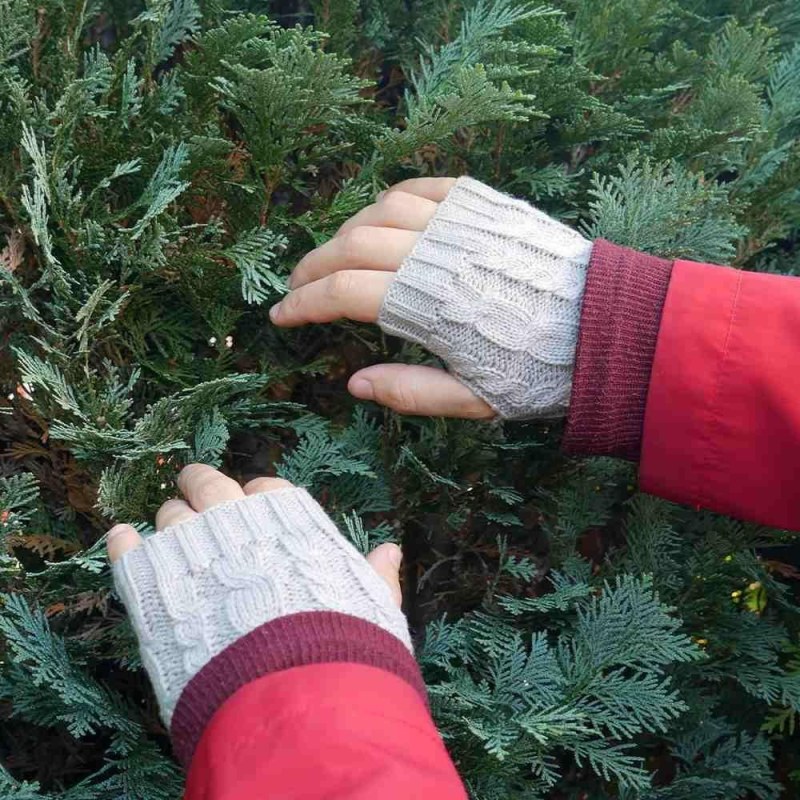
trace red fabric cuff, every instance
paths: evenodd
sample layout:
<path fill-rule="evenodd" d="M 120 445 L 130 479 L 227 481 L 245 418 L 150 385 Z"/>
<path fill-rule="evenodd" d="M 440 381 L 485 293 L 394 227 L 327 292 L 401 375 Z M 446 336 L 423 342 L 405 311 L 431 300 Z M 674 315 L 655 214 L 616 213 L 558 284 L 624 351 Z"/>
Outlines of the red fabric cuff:
<path fill-rule="evenodd" d="M 654 257 L 599 239 L 594 243 L 585 288 L 568 420 L 562 447 L 567 454 L 615 456 L 635 461 L 640 457 L 647 394 L 662 314 L 673 265 L 671 261 Z"/>
<path fill-rule="evenodd" d="M 204 730 L 220 706 L 243 686 L 268 674 L 299 666 L 336 662 L 345 662 L 377 667 L 395 674 L 410 684 L 427 704 L 427 694 L 416 660 L 400 640 L 376 625 L 356 617 L 336 612 L 316 611 L 289 615 L 266 623 L 242 637 L 212 659 L 187 684 L 178 701 L 171 721 L 171 737 L 176 756 L 187 769 Z"/>

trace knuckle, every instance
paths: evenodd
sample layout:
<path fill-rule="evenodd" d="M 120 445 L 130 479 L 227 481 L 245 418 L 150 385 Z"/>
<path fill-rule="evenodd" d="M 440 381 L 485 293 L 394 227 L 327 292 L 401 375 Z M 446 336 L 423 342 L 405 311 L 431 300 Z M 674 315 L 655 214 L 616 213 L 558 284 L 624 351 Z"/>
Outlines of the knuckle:
<path fill-rule="evenodd" d="M 369 230 L 364 226 L 356 226 L 346 231 L 342 236 L 342 247 L 344 256 L 346 260 L 357 260 L 366 248 L 370 235 Z"/>
<path fill-rule="evenodd" d="M 383 197 L 383 203 L 390 212 L 396 211 L 401 212 L 408 208 L 412 199 L 412 196 L 401 190 L 393 190 L 395 191 L 390 191 Z"/>
<path fill-rule="evenodd" d="M 405 381 L 401 379 L 395 379 L 389 386 L 387 391 L 386 404 L 395 410 L 404 413 L 414 413 L 418 408 L 419 404 L 415 393 L 410 385 Z"/>
<path fill-rule="evenodd" d="M 288 312 L 292 314 L 299 312 L 303 305 L 303 293 L 299 290 L 295 290 L 286 295 L 281 302 L 281 306 L 284 312 Z"/>
<path fill-rule="evenodd" d="M 339 300 L 349 295 L 353 286 L 353 276 L 350 271 L 344 270 L 332 274 L 327 281 L 327 294 L 330 299 Z"/>

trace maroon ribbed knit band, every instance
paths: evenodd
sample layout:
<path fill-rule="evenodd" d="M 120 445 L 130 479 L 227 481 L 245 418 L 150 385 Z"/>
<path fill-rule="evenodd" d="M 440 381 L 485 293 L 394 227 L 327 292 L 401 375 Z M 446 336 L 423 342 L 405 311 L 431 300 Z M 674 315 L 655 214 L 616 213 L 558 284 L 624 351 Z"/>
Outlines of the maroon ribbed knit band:
<path fill-rule="evenodd" d="M 271 673 L 303 665 L 337 662 L 358 663 L 381 668 L 394 673 L 408 682 L 427 704 L 426 690 L 416 660 L 400 640 L 376 625 L 356 617 L 336 612 L 316 611 L 287 615 L 264 624 L 239 639 L 208 662 L 192 679 L 180 695 L 171 722 L 171 737 L 176 756 L 187 769 L 202 733 L 216 711 L 231 695 L 248 683 Z"/>
<path fill-rule="evenodd" d="M 637 252 L 600 239 L 593 246 L 583 301 L 572 391 L 563 448 L 568 454 L 617 456 L 635 461 L 639 459 L 647 395 L 662 313 L 672 270 L 673 262 Z"/>

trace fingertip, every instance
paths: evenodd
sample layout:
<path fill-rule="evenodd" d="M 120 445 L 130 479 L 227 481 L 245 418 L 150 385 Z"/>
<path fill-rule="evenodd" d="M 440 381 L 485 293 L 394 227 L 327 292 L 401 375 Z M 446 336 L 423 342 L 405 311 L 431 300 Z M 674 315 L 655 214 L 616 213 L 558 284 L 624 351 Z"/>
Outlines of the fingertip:
<path fill-rule="evenodd" d="M 164 502 L 157 512 L 155 520 L 157 532 L 191 519 L 197 515 L 197 514 L 186 501 L 177 498 L 173 498 Z"/>
<path fill-rule="evenodd" d="M 403 555 L 402 549 L 399 545 L 392 543 L 387 543 L 385 546 L 387 553 L 387 558 L 393 566 L 399 570 L 402 563 Z"/>
<path fill-rule="evenodd" d="M 177 485 L 191 509 L 197 512 L 202 512 L 218 504 L 242 498 L 244 494 L 239 483 L 212 466 L 200 463 L 192 463 L 182 469 L 177 478 Z"/>
<path fill-rule="evenodd" d="M 248 496 L 253 495 L 273 492 L 282 489 L 294 488 L 293 484 L 289 481 L 285 479 L 277 477 L 269 477 L 265 476 L 252 479 L 247 483 L 243 487 L 244 494 Z"/>
<path fill-rule="evenodd" d="M 387 191 L 388 194 L 394 191 L 402 191 L 422 197 L 437 202 L 443 201 L 458 179 L 454 177 L 441 177 L 435 178 L 427 177 L 407 179 L 391 186 Z"/>
<path fill-rule="evenodd" d="M 113 563 L 117 561 L 124 555 L 142 544 L 142 538 L 133 526 L 126 524 L 118 524 L 109 530 L 106 539 L 107 551 L 110 561 Z"/>
<path fill-rule="evenodd" d="M 182 467 L 178 476 L 178 480 L 184 479 L 190 477 L 193 473 L 205 471 L 213 468 L 206 464 L 198 462 L 190 462 Z"/>
<path fill-rule="evenodd" d="M 364 377 L 357 374 L 351 377 L 348 383 L 348 391 L 355 397 L 362 400 L 373 400 L 375 395 L 373 384 Z"/>
<path fill-rule="evenodd" d="M 402 592 L 400 584 L 400 576 L 399 572 L 402 561 L 402 549 L 395 543 L 384 543 L 375 548 L 367 557 L 368 563 L 385 582 L 389 588 L 399 608 L 402 604 Z"/>
<path fill-rule="evenodd" d="M 368 556 L 368 560 L 372 559 L 389 565 L 396 569 L 399 569 L 403 556 L 401 547 L 398 544 L 390 542 L 385 542 L 375 547 Z"/>
<path fill-rule="evenodd" d="M 185 495 L 193 483 L 207 479 L 214 474 L 222 474 L 210 465 L 197 462 L 192 462 L 182 467 L 177 476 L 176 481 L 179 490 Z"/>
<path fill-rule="evenodd" d="M 111 541 L 115 539 L 121 535 L 131 530 L 135 530 L 132 525 L 126 524 L 117 524 L 110 529 L 107 533 L 107 541 Z"/>

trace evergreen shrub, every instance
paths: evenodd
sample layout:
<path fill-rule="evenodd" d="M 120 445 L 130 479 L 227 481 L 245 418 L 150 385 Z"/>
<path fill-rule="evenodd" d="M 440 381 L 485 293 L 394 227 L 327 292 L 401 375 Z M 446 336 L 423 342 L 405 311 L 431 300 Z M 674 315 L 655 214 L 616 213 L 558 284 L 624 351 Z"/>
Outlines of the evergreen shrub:
<path fill-rule="evenodd" d="M 250 0 L 0 0 L 0 422 L 4 448 L 0 464 L 0 797 L 10 800 L 178 799 L 182 785 L 122 610 L 112 591 L 102 537 L 112 521 L 129 521 L 146 531 L 182 464 L 199 459 L 241 478 L 274 472 L 312 489 L 361 550 L 390 538 L 404 543 L 406 603 L 437 722 L 473 797 L 675 800 L 791 797 L 798 791 L 796 726 L 800 709 L 797 573 L 787 562 L 792 535 L 674 506 L 636 492 L 634 468 L 612 460 L 571 461 L 559 454 L 560 426 L 516 423 L 503 426 L 401 417 L 348 397 L 344 380 L 357 367 L 379 361 L 430 362 L 430 355 L 352 323 L 280 332 L 269 325 L 265 309 L 286 291 L 285 278 L 297 260 L 389 184 L 405 177 L 467 173 L 531 201 L 586 233 L 661 255 L 727 263 L 743 269 L 792 274 L 800 270 L 800 11 L 795 0 L 328 0 L 258 2 Z"/>

